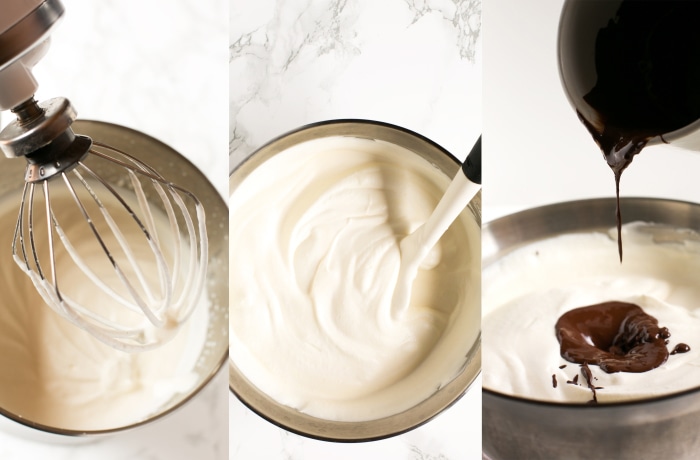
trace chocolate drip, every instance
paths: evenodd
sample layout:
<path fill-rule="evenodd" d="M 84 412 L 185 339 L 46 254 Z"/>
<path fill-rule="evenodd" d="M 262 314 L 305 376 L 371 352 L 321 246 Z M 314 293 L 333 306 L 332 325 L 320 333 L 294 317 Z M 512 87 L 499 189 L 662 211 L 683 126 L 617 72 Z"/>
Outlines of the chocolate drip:
<path fill-rule="evenodd" d="M 690 351 L 690 346 L 684 343 L 678 343 L 671 352 L 670 354 L 673 355 L 680 353 L 685 353 Z"/>
<path fill-rule="evenodd" d="M 561 356 L 568 361 L 583 364 L 588 368 L 588 364 L 596 364 L 606 373 L 623 372 L 646 372 L 659 366 L 667 360 L 669 354 L 662 336 L 670 333 L 664 328 L 659 328 L 657 320 L 643 311 L 639 306 L 630 303 L 613 301 L 574 309 L 561 316 L 555 326 L 556 335 L 560 345 Z M 592 376 L 588 383 L 592 387 Z M 584 377 L 589 377 L 584 370 Z"/>
<path fill-rule="evenodd" d="M 619 129 L 614 126 L 604 125 L 601 132 L 591 123 L 584 118 L 581 113 L 577 111 L 579 118 L 583 123 L 592 135 L 595 141 L 601 149 L 607 163 L 614 173 L 616 200 L 616 221 L 618 240 L 618 251 L 620 262 L 622 262 L 623 253 L 622 246 L 622 236 L 621 234 L 622 222 L 620 202 L 620 181 L 622 173 L 631 163 L 634 156 L 640 152 L 654 135 L 645 132 L 639 133 L 634 133 Z M 584 99 L 588 102 L 587 95 Z"/>
<path fill-rule="evenodd" d="M 587 383 L 588 388 L 592 391 L 592 395 L 593 399 L 588 404 L 597 404 L 597 395 L 596 390 L 600 388 L 593 385 L 593 378 L 592 373 L 589 367 L 587 361 L 580 365 L 582 372 Z"/>
<path fill-rule="evenodd" d="M 556 375 L 554 374 L 552 374 L 552 382 L 553 388 L 557 388 L 557 384 Z"/>

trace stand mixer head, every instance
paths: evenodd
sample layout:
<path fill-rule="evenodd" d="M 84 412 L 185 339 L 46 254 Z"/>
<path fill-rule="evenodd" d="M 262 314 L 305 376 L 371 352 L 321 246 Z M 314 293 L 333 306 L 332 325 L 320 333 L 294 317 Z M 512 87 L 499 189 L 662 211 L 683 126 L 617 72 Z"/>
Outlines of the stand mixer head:
<path fill-rule="evenodd" d="M 0 24 L 0 109 L 11 109 L 17 118 L 0 132 L 0 148 L 7 157 L 26 157 L 27 167 L 14 239 L 11 245 L 14 260 L 29 277 L 44 300 L 54 311 L 110 346 L 131 352 L 154 348 L 172 338 L 200 301 L 206 275 L 208 250 L 204 211 L 197 197 L 185 189 L 167 180 L 151 167 L 128 153 L 74 133 L 71 126 L 77 114 L 67 99 L 57 98 L 38 104 L 34 97 L 37 86 L 30 70 L 46 52 L 49 32 L 63 14 L 63 8 L 57 0 L 17 2 L 0 0 L 5 15 Z M 92 165 L 97 162 L 109 162 L 110 177 L 96 173 Z"/>

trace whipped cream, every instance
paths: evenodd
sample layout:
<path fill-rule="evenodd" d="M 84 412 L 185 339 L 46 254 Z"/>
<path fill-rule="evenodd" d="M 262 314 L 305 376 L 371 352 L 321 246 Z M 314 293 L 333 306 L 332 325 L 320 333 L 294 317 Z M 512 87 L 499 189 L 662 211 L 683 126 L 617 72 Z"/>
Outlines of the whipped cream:
<path fill-rule="evenodd" d="M 157 349 L 140 353 L 127 353 L 105 345 L 57 314 L 44 303 L 31 281 L 13 261 L 10 249 L 15 227 L 20 196 L 9 196 L 0 201 L 0 241 L 5 249 L 0 255 L 4 260 L 0 265 L 0 370 L 0 408 L 32 422 L 70 430 L 98 430 L 118 428 L 138 422 L 157 412 L 179 394 L 191 391 L 198 381 L 195 367 L 206 340 L 208 317 L 206 293 L 187 323 L 172 340 Z M 100 290 L 73 273 L 80 270 L 58 252 L 56 262 L 60 276 L 61 287 L 89 305 L 97 303 L 104 310 L 114 309 Z M 52 202 L 55 210 L 65 222 L 85 222 L 66 190 L 60 193 L 60 187 L 52 191 Z M 64 229 L 73 241 L 96 244 L 87 225 L 65 225 Z M 139 239 L 130 232 L 141 231 L 115 217 L 126 238 Z M 99 250 L 83 252 L 89 263 L 92 258 L 106 259 L 104 253 Z M 107 263 L 104 272 L 99 274 L 108 282 L 114 271 Z M 156 225 L 168 225 L 168 219 L 155 213 Z M 38 246 L 40 252 L 46 251 L 46 244 Z M 40 215 L 44 209 L 34 210 Z"/>
<path fill-rule="evenodd" d="M 669 351 L 678 343 L 688 343 L 690 352 L 670 356 L 660 367 L 643 373 L 606 373 L 596 366 L 590 365 L 597 391 L 597 399 L 599 403 L 648 398 L 700 387 L 700 344 L 697 333 L 700 327 L 700 235 L 692 231 L 638 222 L 623 226 L 625 256 L 622 265 L 617 257 L 616 231 L 568 234 L 528 244 L 485 268 L 483 274 L 483 386 L 494 391 L 530 399 L 564 402 L 587 402 L 591 400 L 591 391 L 587 386 L 579 365 L 562 359 L 554 325 L 562 314 L 575 308 L 610 301 L 622 301 L 636 304 L 670 330 Z M 566 384 L 579 374 L 578 384 Z"/>
<path fill-rule="evenodd" d="M 281 403 L 320 418 L 343 421 L 371 420 L 401 412 L 424 400 L 459 373 L 480 330 L 480 228 L 471 214 L 465 210 L 432 250 L 415 280 L 410 304 L 403 314 L 391 315 L 391 304 L 401 258 L 399 242 L 427 219 L 451 181 L 435 167 L 406 149 L 381 141 L 339 136 L 310 141 L 291 147 L 264 162 L 234 189 L 230 198 L 230 358 L 236 366 L 259 389 Z"/>

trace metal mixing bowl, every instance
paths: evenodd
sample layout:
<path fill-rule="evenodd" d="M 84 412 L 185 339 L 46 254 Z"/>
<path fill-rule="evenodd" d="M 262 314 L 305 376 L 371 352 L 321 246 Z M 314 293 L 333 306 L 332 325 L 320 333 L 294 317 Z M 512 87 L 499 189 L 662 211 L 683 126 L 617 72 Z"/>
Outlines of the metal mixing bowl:
<path fill-rule="evenodd" d="M 41 440 L 63 442 L 72 437 L 90 438 L 131 429 L 152 422 L 177 409 L 195 396 L 214 376 L 226 360 L 228 349 L 228 208 L 222 197 L 204 175 L 184 157 L 166 145 L 147 135 L 118 125 L 93 121 L 78 120 L 73 125 L 74 131 L 115 147 L 138 157 L 156 169 L 167 179 L 185 186 L 199 198 L 205 208 L 209 247 L 209 268 L 207 276 L 207 287 L 209 299 L 209 322 L 205 344 L 194 369 L 198 380 L 188 392 L 177 394 L 161 406 L 159 410 L 146 419 L 129 425 L 94 431 L 68 429 L 58 426 L 48 426 L 26 418 L 3 408 L 0 402 L 0 421 L 4 427 L 18 434 Z M 22 159 L 8 159 L 3 156 L 0 160 L 0 196 L 19 193 L 23 187 L 26 162 Z M 5 241 L 0 247 L 0 256 L 4 257 L 6 263 L 11 264 L 11 241 Z M 114 171 L 97 171 L 108 179 Z M 12 372 L 5 368 L 2 372 Z"/>
<path fill-rule="evenodd" d="M 396 435 L 420 426 L 457 401 L 467 390 L 481 370 L 481 344 L 480 335 L 469 350 L 465 350 L 463 368 L 455 378 L 421 403 L 405 411 L 385 418 L 360 422 L 340 422 L 313 417 L 277 402 L 256 388 L 237 368 L 229 359 L 229 383 L 231 391 L 249 408 L 272 423 L 292 432 L 312 438 L 342 442 L 375 440 Z M 262 147 L 233 169 L 230 178 L 230 193 L 234 194 L 237 186 L 256 168 L 278 153 L 294 145 L 313 139 L 334 136 L 346 136 L 380 140 L 392 143 L 407 149 L 427 160 L 451 179 L 461 167 L 459 161 L 435 143 L 415 133 L 393 125 L 365 120 L 335 120 L 309 125 L 283 135 Z M 466 210 L 479 222 L 481 218 L 481 196 L 479 193 Z M 481 308 L 478 304 L 472 308 Z"/>
<path fill-rule="evenodd" d="M 635 459 L 639 460 L 664 458 L 683 459 L 697 458 L 700 447 L 698 428 L 700 424 L 700 387 L 672 395 L 637 401 L 589 405 L 541 402 L 507 395 L 488 389 L 483 389 L 483 449 L 485 457 L 494 460 L 509 459 L 579 459 L 596 458 Z M 484 225 L 482 233 L 482 258 L 484 268 L 516 249 L 531 242 L 563 234 L 594 231 L 606 231 L 615 225 L 615 199 L 593 199 L 551 205 L 528 210 L 501 218 Z M 700 229 L 700 204 L 648 198 L 621 198 L 622 214 L 625 222 L 642 221 L 668 225 L 678 228 Z"/>

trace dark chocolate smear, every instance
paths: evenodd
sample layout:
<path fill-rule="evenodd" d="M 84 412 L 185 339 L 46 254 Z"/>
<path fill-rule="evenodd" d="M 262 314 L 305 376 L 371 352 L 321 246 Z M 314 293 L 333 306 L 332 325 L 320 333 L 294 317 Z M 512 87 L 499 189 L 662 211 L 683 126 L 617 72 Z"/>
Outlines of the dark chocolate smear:
<path fill-rule="evenodd" d="M 553 388 L 557 388 L 557 384 L 556 375 L 554 374 L 552 374 L 552 382 Z"/>
<path fill-rule="evenodd" d="M 555 327 L 556 335 L 559 342 L 561 356 L 568 361 L 584 365 L 584 369 L 588 369 L 588 364 L 596 364 L 606 373 L 625 372 L 646 372 L 663 364 L 668 358 L 669 354 L 656 319 L 643 311 L 641 307 L 627 302 L 612 301 L 589 306 L 577 308 L 562 315 L 558 320 Z M 594 388 L 592 382 L 593 378 L 584 371 L 589 387 Z"/>

